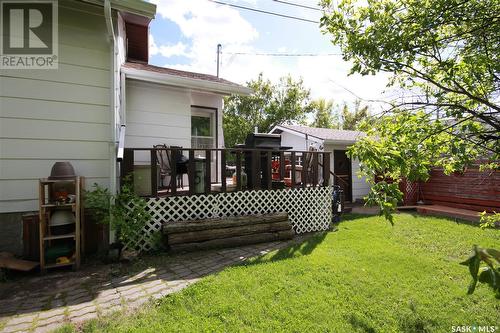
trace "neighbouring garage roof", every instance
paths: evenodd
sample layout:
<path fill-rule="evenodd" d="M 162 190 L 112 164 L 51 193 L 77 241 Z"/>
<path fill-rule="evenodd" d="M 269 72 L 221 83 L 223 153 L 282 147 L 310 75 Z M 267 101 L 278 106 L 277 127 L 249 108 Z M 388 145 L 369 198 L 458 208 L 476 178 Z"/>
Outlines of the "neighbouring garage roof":
<path fill-rule="evenodd" d="M 178 86 L 210 91 L 225 94 L 236 94 L 249 95 L 253 91 L 249 88 L 213 75 L 179 70 L 142 63 L 127 62 L 122 65 L 122 70 L 128 77 L 152 82 L 161 83 L 174 86 Z"/>
<path fill-rule="evenodd" d="M 287 129 L 291 131 L 321 139 L 326 141 L 343 142 L 347 142 L 351 143 L 355 142 L 360 138 L 365 136 L 365 133 L 360 131 L 342 130 L 322 128 L 318 128 L 306 126 L 298 125 L 277 125 L 272 131 L 273 133 L 275 129 Z"/>

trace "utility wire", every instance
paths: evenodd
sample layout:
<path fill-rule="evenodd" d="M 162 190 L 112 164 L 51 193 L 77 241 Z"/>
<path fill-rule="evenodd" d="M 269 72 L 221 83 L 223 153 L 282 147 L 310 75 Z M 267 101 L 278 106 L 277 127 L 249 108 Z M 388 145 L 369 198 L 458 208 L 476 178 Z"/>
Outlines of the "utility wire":
<path fill-rule="evenodd" d="M 313 23 L 317 24 L 321 23 L 319 21 L 311 20 L 294 16 L 287 15 L 279 13 L 266 11 L 265 10 L 261 10 L 254 8 L 237 5 L 223 2 L 215 0 L 206 0 L 208 1 L 219 4 L 241 9 L 252 11 L 265 14 L 272 15 L 285 18 L 297 20 L 305 22 Z"/>
<path fill-rule="evenodd" d="M 273 1 L 284 4 L 292 6 L 300 7 L 303 8 L 318 11 L 322 11 L 322 9 L 315 7 L 305 5 L 296 3 L 289 2 L 287 1 L 277 0 L 273 0 Z"/>
<path fill-rule="evenodd" d="M 224 52 L 224 54 L 233 55 L 238 55 L 259 56 L 266 56 L 287 57 L 311 57 L 330 56 L 342 56 L 342 54 L 340 53 L 325 53 L 321 54 L 311 53 L 257 53 L 237 52 Z"/>

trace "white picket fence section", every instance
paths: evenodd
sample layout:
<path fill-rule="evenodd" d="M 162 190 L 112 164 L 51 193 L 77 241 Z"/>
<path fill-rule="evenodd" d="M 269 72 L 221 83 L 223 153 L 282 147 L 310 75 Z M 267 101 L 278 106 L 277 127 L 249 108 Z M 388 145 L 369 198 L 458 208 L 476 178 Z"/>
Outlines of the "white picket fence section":
<path fill-rule="evenodd" d="M 301 233 L 324 230 L 328 229 L 332 220 L 332 187 L 311 187 L 307 188 L 274 190 L 258 190 L 222 193 L 202 195 L 162 197 L 148 199 L 147 204 L 152 218 L 145 228 L 135 247 L 141 251 L 148 251 L 154 249 L 163 223 L 213 218 L 282 212 L 287 212 L 291 223 L 296 233 Z"/>

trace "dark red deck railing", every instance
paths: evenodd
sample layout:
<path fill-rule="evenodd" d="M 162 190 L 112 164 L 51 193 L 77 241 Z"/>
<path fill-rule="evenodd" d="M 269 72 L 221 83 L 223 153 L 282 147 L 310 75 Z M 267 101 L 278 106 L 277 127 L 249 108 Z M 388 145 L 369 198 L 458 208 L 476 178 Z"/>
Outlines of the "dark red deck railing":
<path fill-rule="evenodd" d="M 222 192 L 260 189 L 297 188 L 328 186 L 330 182 L 330 176 L 334 175 L 334 183 L 341 181 L 330 169 L 330 152 L 302 151 L 281 151 L 261 149 L 198 149 L 169 147 L 171 148 L 123 148 L 123 158 L 120 163 L 120 174 L 121 180 L 128 176 L 132 182 L 136 182 L 134 169 L 140 165 L 150 169 L 150 196 L 155 197 L 165 195 L 191 195 L 203 193 Z M 178 162 L 173 160 L 181 155 L 185 157 L 183 164 L 187 172 L 180 173 Z M 158 159 L 159 152 L 168 158 L 170 162 L 166 164 Z M 243 172 L 247 174 L 247 187 L 243 186 Z M 204 168 L 204 173 L 197 172 L 197 168 Z M 235 178 L 236 182 L 228 182 L 228 178 Z M 235 172 L 227 174 L 228 167 Z M 183 182 L 186 177 L 188 181 L 185 187 Z M 204 174 L 204 179 L 199 179 L 200 174 Z M 204 154 L 204 159 L 196 157 Z M 297 177 L 300 170 L 300 178 Z M 181 175 L 182 180 L 177 177 Z M 138 153 L 141 157 L 137 158 Z"/>

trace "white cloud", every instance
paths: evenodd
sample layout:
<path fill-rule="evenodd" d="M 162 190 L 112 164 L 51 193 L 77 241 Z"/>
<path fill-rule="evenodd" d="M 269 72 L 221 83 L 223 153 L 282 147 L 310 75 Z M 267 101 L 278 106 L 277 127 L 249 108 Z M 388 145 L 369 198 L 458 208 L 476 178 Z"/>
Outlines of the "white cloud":
<path fill-rule="evenodd" d="M 187 52 L 188 46 L 182 42 L 178 42 L 173 45 L 157 45 L 154 39 L 153 35 L 149 35 L 149 52 L 150 56 L 158 55 L 159 54 L 167 58 L 174 56 L 187 56 L 191 55 Z"/>
<path fill-rule="evenodd" d="M 251 79 L 256 78 L 261 71 L 266 77 L 274 81 L 285 75 L 290 74 L 295 78 L 301 76 L 304 80 L 305 86 L 311 88 L 312 98 L 323 97 L 329 99 L 334 99 L 337 103 L 350 102 L 356 99 L 355 95 L 365 99 L 381 99 L 381 95 L 386 83 L 386 76 L 382 75 L 362 77 L 358 75 L 347 76 L 351 64 L 344 62 L 340 56 L 330 56 L 290 58 L 257 56 L 230 55 L 235 52 L 246 52 L 250 53 L 273 52 L 273 50 L 258 50 L 253 46 L 259 37 L 258 31 L 251 23 L 244 19 L 236 9 L 226 6 L 221 6 L 205 0 L 156 0 L 158 13 L 160 17 L 177 23 L 182 34 L 192 42 L 189 46 L 180 42 L 174 45 L 156 45 L 152 37 L 150 41 L 150 55 L 160 54 L 166 57 L 177 55 L 183 55 L 190 59 L 189 64 L 164 64 L 168 67 L 191 71 L 215 74 L 216 70 L 216 46 L 219 42 L 223 45 L 221 63 L 221 76 L 225 78 L 242 84 Z M 300 53 L 299 51 L 288 49 L 283 46 L 278 48 L 278 52 Z M 256 0 L 239 0 L 245 2 L 256 3 Z"/>

